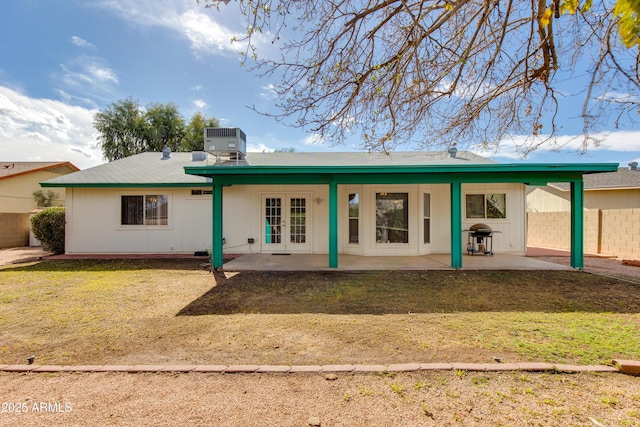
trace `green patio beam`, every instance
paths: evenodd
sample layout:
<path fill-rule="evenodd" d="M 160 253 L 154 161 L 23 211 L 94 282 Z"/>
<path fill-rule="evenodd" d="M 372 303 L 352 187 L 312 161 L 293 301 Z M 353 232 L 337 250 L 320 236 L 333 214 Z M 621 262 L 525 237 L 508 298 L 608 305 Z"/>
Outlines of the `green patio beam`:
<path fill-rule="evenodd" d="M 451 224 L 451 268 L 458 269 L 462 268 L 462 216 L 461 199 L 462 197 L 461 182 L 452 182 L 450 186 Z"/>
<path fill-rule="evenodd" d="M 338 268 L 338 186 L 336 182 L 330 182 L 329 185 L 329 268 Z"/>
<path fill-rule="evenodd" d="M 214 183 L 212 191 L 212 261 L 212 269 L 214 270 L 222 268 L 223 264 L 223 188 L 222 184 Z"/>
<path fill-rule="evenodd" d="M 570 260 L 572 268 L 584 269 L 584 183 L 582 179 L 570 182 L 571 196 L 571 249 Z"/>

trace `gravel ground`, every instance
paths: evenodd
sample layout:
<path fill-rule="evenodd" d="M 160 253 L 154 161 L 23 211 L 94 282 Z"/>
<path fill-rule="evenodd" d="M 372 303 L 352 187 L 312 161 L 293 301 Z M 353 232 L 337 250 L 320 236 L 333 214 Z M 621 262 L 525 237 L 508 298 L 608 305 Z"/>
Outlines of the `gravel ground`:
<path fill-rule="evenodd" d="M 0 426 L 81 425 L 144 425 L 167 426 L 181 425 L 250 426 L 399 426 L 484 425 L 593 426 L 640 425 L 640 379 L 619 374 L 545 374 L 525 372 L 490 373 L 451 371 L 396 374 L 341 374 L 335 379 L 318 374 L 128 374 L 124 373 L 62 374 L 0 374 L 0 394 L 3 406 L 0 415 Z"/>

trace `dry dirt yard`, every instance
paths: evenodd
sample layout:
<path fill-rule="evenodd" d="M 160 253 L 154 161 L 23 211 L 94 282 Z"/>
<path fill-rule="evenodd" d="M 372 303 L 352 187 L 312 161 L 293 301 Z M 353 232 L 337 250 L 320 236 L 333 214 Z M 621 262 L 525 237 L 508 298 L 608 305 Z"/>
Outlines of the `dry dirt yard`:
<path fill-rule="evenodd" d="M 85 425 L 121 426 L 128 425 L 174 426 L 178 425 L 209 426 L 449 426 L 640 426 L 640 378 L 616 374 L 547 374 L 524 372 L 491 373 L 463 371 L 439 371 L 401 374 L 339 374 L 333 381 L 320 374 L 128 374 L 124 373 L 58 374 L 0 374 L 0 394 L 4 411 L 0 414 L 0 426 Z M 24 412 L 5 412 L 5 402 L 12 405 L 22 408 Z"/>
<path fill-rule="evenodd" d="M 123 426 L 127 425 L 262 426 L 403 426 L 494 426 L 640 426 L 640 377 L 612 374 L 583 373 L 573 374 L 538 373 L 519 371 L 495 373 L 466 371 L 437 371 L 405 373 L 338 374 L 335 378 L 322 374 L 95 373 L 0 373 L 0 426 L 83 425 Z M 406 362 L 407 355 L 391 351 L 388 362 Z M 154 359 L 128 360 L 121 354 L 116 362 L 137 363 L 162 362 Z M 447 358 L 446 351 L 422 348 L 423 354 Z M 622 274 L 633 282 L 639 268 L 632 267 Z M 490 357 L 491 354 L 465 354 L 458 351 L 457 357 Z M 607 275 L 616 275 L 616 265 L 607 262 Z M 162 356 L 146 353 L 141 348 L 137 354 L 148 358 Z M 33 252 L 28 250 L 19 255 L 33 258 Z M 148 343 L 161 342 L 158 337 L 150 336 Z M 175 302 L 172 313 L 185 306 Z M 241 354 L 251 354 L 250 346 L 242 349 Z M 176 316 L 174 321 L 184 321 L 186 316 Z M 81 317 L 84 313 L 74 311 L 73 315 Z M 84 348 L 95 356 L 95 349 Z M 166 352 L 173 351 L 166 342 Z M 239 318 L 252 316 L 240 313 Z M 193 295 L 203 295 L 200 290 Z"/>

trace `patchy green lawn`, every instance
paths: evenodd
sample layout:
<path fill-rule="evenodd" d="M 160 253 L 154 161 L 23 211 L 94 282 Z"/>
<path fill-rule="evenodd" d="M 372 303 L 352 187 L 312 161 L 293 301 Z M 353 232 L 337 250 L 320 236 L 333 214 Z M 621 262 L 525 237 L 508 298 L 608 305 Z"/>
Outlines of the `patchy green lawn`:
<path fill-rule="evenodd" d="M 347 272 L 241 273 L 228 277 L 200 269 L 197 261 L 135 260 L 131 261 L 47 261 L 30 266 L 0 270 L 0 363 L 24 363 L 28 355 L 35 355 L 38 364 L 152 364 L 156 363 L 241 364 L 299 364 L 439 362 L 490 362 L 497 355 L 505 362 L 542 361 L 561 363 L 609 363 L 612 358 L 640 358 L 637 338 L 640 334 L 640 285 L 584 273 L 565 271 L 519 271 Z"/>

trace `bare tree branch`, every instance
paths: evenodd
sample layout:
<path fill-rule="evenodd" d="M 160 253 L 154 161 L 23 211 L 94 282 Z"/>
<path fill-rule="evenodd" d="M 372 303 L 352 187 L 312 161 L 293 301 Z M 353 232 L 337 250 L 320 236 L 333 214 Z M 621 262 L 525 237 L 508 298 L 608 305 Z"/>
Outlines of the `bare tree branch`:
<path fill-rule="evenodd" d="M 256 58 L 253 70 L 266 78 L 279 78 L 276 88 L 280 112 L 266 114 L 291 125 L 313 130 L 326 140 L 340 144 L 358 133 L 363 147 L 372 150 L 390 150 L 405 142 L 419 140 L 424 149 L 444 148 L 454 143 L 493 147 L 506 137 L 517 135 L 530 136 L 520 147 L 522 156 L 538 147 L 542 141 L 554 143 L 561 126 L 558 122 L 561 103 L 566 96 L 558 91 L 561 83 L 586 73 L 589 77 L 581 113 L 584 135 L 583 150 L 597 142 L 590 136 L 604 117 L 618 112 L 618 119 L 639 108 L 638 97 L 640 91 L 639 50 L 627 48 L 618 36 L 618 23 L 611 4 L 598 2 L 587 9 L 562 0 L 531 0 L 527 2 L 488 0 L 327 0 L 240 0 L 236 2 L 247 17 L 246 56 Z M 280 58 L 258 57 L 255 35 L 268 33 L 274 42 L 283 38 Z M 209 6 L 222 7 L 218 1 L 209 0 Z"/>

